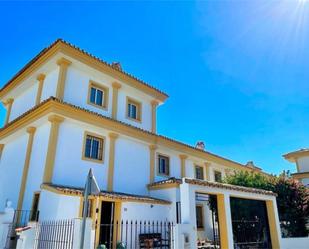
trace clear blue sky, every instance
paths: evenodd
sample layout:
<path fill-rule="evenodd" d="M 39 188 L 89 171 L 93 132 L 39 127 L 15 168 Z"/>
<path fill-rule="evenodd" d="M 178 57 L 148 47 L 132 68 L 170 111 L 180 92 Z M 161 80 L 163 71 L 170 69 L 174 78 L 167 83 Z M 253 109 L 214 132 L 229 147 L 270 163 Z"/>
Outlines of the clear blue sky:
<path fill-rule="evenodd" d="M 309 145 L 309 2 L 301 2 L 297 0 L 285 1 L 244 0 L 212 1 L 198 2 L 191 1 L 181 2 L 95 2 L 0 2 L 0 85 L 5 84 L 12 76 L 44 47 L 60 37 L 84 49 L 109 62 L 120 61 L 124 69 L 168 93 L 170 97 L 166 103 L 158 109 L 158 132 L 193 145 L 198 140 L 205 141 L 207 150 L 243 163 L 252 160 L 268 172 L 278 173 L 285 169 L 294 171 L 294 166 L 283 159 L 282 154 Z M 4 111 L 1 107 L 0 122 L 3 123 Z"/>

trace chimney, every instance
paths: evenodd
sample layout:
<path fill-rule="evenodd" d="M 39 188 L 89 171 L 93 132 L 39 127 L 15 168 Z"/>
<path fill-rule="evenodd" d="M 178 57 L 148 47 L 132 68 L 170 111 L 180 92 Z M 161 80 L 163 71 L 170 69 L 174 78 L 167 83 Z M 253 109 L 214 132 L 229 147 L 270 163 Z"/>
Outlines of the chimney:
<path fill-rule="evenodd" d="M 195 148 L 202 150 L 205 150 L 205 143 L 202 141 L 198 141 L 196 144 Z"/>
<path fill-rule="evenodd" d="M 255 166 L 253 161 L 248 161 L 246 164 L 247 167 L 254 168 Z"/>
<path fill-rule="evenodd" d="M 114 69 L 121 71 L 122 71 L 122 67 L 120 62 L 112 62 L 111 65 Z"/>

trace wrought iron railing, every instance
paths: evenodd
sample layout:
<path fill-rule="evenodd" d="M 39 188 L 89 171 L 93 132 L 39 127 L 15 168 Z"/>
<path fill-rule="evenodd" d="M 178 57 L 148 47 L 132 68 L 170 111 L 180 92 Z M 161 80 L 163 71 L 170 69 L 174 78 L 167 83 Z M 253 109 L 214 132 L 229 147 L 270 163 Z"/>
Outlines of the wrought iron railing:
<path fill-rule="evenodd" d="M 163 221 L 117 221 L 110 224 L 101 224 L 100 229 L 99 240 L 99 244 L 100 248 L 105 248 L 109 249 L 116 248 L 126 249 L 149 248 L 160 248 L 165 249 L 174 248 L 174 237 L 175 229 L 174 231 L 175 224 L 171 222 Z"/>
<path fill-rule="evenodd" d="M 55 221 L 48 221 L 38 222 L 36 226 L 36 230 L 35 243 L 34 248 L 37 249 L 55 249 L 53 248 L 62 249 L 73 249 L 74 224 L 74 220 L 59 220 Z"/>

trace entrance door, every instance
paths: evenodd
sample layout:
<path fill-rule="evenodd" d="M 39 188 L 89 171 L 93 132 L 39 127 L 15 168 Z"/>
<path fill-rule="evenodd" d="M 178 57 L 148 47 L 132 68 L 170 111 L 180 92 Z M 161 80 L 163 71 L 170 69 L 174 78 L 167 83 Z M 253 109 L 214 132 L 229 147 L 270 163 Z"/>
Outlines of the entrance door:
<path fill-rule="evenodd" d="M 103 244 L 109 249 L 113 248 L 113 232 L 114 214 L 115 204 L 114 202 L 110 202 L 102 201 L 101 206 L 100 228 L 99 244 L 101 245 Z"/>

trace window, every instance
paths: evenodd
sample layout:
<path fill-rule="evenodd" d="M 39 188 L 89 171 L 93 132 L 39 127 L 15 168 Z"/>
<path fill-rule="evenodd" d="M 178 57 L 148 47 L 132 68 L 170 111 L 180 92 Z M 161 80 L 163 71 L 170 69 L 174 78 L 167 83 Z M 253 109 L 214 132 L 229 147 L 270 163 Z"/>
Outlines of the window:
<path fill-rule="evenodd" d="M 198 229 L 202 229 L 204 228 L 203 211 L 203 206 L 201 205 L 197 205 L 196 208 L 196 217 L 197 227 Z"/>
<path fill-rule="evenodd" d="M 92 105 L 106 109 L 107 108 L 108 100 L 108 88 L 101 86 L 91 81 L 89 85 L 89 90 L 88 103 Z"/>
<path fill-rule="evenodd" d="M 159 174 L 163 175 L 167 175 L 168 177 L 169 173 L 169 157 L 159 154 L 158 157 L 158 170 Z"/>
<path fill-rule="evenodd" d="M 195 178 L 200 180 L 204 180 L 204 168 L 200 166 L 195 166 Z"/>
<path fill-rule="evenodd" d="M 39 214 L 38 210 L 39 206 L 40 192 L 35 192 L 33 196 L 32 206 L 31 210 L 30 221 L 38 221 L 38 214 Z"/>
<path fill-rule="evenodd" d="M 218 171 L 214 171 L 214 177 L 216 182 L 222 182 L 222 173 Z"/>
<path fill-rule="evenodd" d="M 127 98 L 127 116 L 130 120 L 131 119 L 138 121 L 141 121 L 141 103 L 130 98 Z"/>
<path fill-rule="evenodd" d="M 102 161 L 103 161 L 103 155 L 104 139 L 103 137 L 95 135 L 88 133 L 85 134 L 84 150 L 83 155 L 83 159 L 89 160 Z"/>

